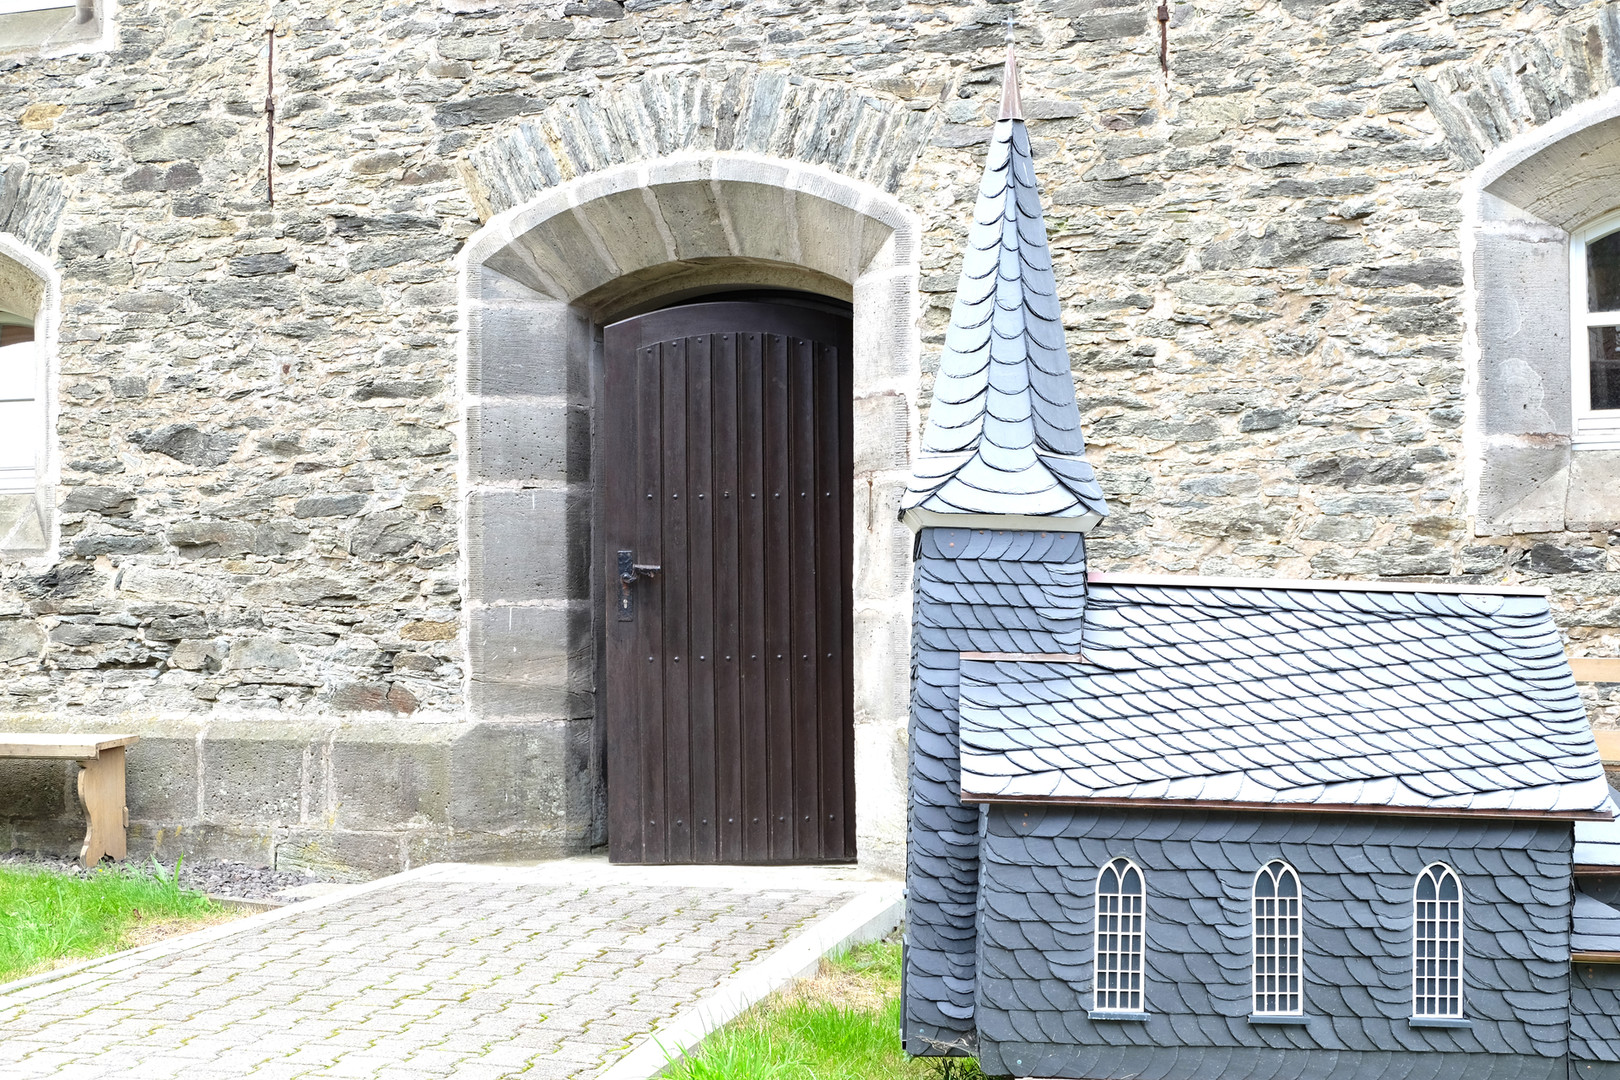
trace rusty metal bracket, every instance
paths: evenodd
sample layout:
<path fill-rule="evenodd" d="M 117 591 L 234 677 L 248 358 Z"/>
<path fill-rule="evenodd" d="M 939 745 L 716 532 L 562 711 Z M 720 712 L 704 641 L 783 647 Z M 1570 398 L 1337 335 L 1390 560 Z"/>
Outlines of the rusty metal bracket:
<path fill-rule="evenodd" d="M 268 49 L 267 62 L 267 96 L 265 100 L 267 151 L 266 163 L 267 197 L 268 205 L 274 206 L 273 174 L 274 166 L 273 156 L 275 107 L 274 88 L 274 28 L 270 27 L 266 29 Z"/>
<path fill-rule="evenodd" d="M 1161 40 L 1159 57 L 1163 74 L 1168 77 L 1168 32 L 1171 16 L 1169 0 L 1162 0 L 1157 9 L 1156 17 L 1160 25 L 1160 32 Z"/>

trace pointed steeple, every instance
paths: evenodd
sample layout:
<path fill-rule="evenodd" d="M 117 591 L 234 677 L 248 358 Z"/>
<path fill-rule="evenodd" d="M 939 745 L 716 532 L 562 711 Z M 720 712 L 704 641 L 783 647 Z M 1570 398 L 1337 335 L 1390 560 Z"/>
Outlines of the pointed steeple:
<path fill-rule="evenodd" d="M 969 516 L 994 526 L 1087 532 L 1108 513 L 1102 493 L 1084 453 L 1085 449 L 1027 131 L 1022 117 L 1014 52 L 1009 40 L 1000 114 L 992 137 L 918 459 L 902 505 L 901 519 L 917 530 L 930 525 L 970 526 Z"/>

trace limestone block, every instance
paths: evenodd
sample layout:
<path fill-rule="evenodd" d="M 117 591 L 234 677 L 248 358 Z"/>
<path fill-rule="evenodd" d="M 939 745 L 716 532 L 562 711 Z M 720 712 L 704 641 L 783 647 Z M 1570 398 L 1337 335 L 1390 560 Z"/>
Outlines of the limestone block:
<path fill-rule="evenodd" d="M 589 356 L 589 325 L 561 301 L 536 304 L 484 306 L 473 312 L 469 346 L 468 388 L 472 394 L 556 397 L 583 403 L 587 400 L 586 364 Z"/>
<path fill-rule="evenodd" d="M 801 191 L 793 200 L 801 262 L 840 280 L 855 281 L 892 233 L 891 229 L 849 209 Z"/>
<path fill-rule="evenodd" d="M 1487 442 L 1482 448 L 1482 463 L 1475 515 L 1476 535 L 1557 531 L 1563 529 L 1569 485 L 1571 451 L 1566 442 L 1548 445 Z"/>
<path fill-rule="evenodd" d="M 594 230 L 622 275 L 670 261 L 673 256 L 663 234 L 666 227 L 640 189 L 606 195 L 582 204 L 575 212 L 583 217 L 586 225 Z"/>
<path fill-rule="evenodd" d="M 70 797 L 69 768 L 77 769 L 72 763 L 52 760 L 0 759 L 0 820 L 55 819 L 72 811 L 76 801 Z"/>
<path fill-rule="evenodd" d="M 1566 529 L 1595 531 L 1613 529 L 1620 525 L 1620 451 L 1609 451 L 1577 449 L 1570 455 L 1569 480 L 1564 516 Z"/>
<path fill-rule="evenodd" d="M 564 398 L 485 398 L 481 404 L 467 410 L 469 462 L 474 479 L 492 482 L 545 483 L 586 482 L 590 479 L 590 412 L 585 406 L 567 404 Z"/>
<path fill-rule="evenodd" d="M 1478 298 L 1480 422 L 1484 435 L 1567 434 L 1571 429 L 1568 244 L 1562 234 L 1525 226 L 1508 231 L 1481 232 L 1475 254 L 1474 275 Z"/>
<path fill-rule="evenodd" d="M 302 807 L 306 805 L 306 757 L 312 755 L 320 737 L 314 724 L 292 721 L 280 722 L 244 721 L 214 725 L 206 732 L 201 752 L 202 818 L 211 823 L 231 826 L 296 824 L 303 818 Z"/>
<path fill-rule="evenodd" d="M 905 474 L 893 473 L 880 477 L 858 477 L 855 486 L 852 510 L 854 537 L 853 593 L 859 602 L 902 598 L 908 602 L 911 592 L 912 556 L 915 534 L 898 520 L 898 506 L 905 489 Z"/>
<path fill-rule="evenodd" d="M 578 829 L 589 819 L 595 783 L 591 765 L 591 721 L 587 719 L 473 725 L 455 738 L 451 751 L 449 822 L 458 832 L 464 830 L 490 832 L 504 830 L 561 830 L 570 825 Z"/>
<path fill-rule="evenodd" d="M 714 184 L 722 208 L 736 241 L 737 253 L 745 257 L 792 264 L 799 264 L 799 218 L 795 211 L 796 193 L 766 184 L 722 181 Z"/>
<path fill-rule="evenodd" d="M 669 184 L 653 189 L 660 212 L 673 238 L 676 253 L 679 259 L 720 258 L 734 254 L 721 222 L 720 211 L 710 184 L 705 181 Z"/>
<path fill-rule="evenodd" d="M 503 272 L 514 273 L 525 271 L 531 277 L 537 272 L 543 280 L 554 282 L 563 298 L 577 297 L 620 276 L 620 268 L 613 264 L 583 221 L 570 213 L 561 213 L 544 220 L 525 233 L 516 244 L 489 260 L 490 265 Z M 521 268 L 509 271 L 505 263 L 515 259 L 521 261 Z"/>
<path fill-rule="evenodd" d="M 578 600 L 567 605 L 475 607 L 468 612 L 472 707 L 474 715 L 485 720 L 506 717 L 557 718 L 588 715 L 594 678 L 594 655 L 589 602 Z"/>
<path fill-rule="evenodd" d="M 905 395 L 891 392 L 855 396 L 853 403 L 853 469 L 856 476 L 888 470 L 906 470 L 910 463 L 911 413 L 910 402 Z"/>
<path fill-rule="evenodd" d="M 474 491 L 469 500 L 469 587 L 471 595 L 486 601 L 527 601 L 547 599 L 583 599 L 589 596 L 592 505 L 588 488 L 511 491 Z"/>
<path fill-rule="evenodd" d="M 920 352 L 916 339 L 916 272 L 909 267 L 861 277 L 854 285 L 853 362 L 853 383 L 857 394 L 915 375 Z"/>
<path fill-rule="evenodd" d="M 422 724 L 405 721 L 364 721 L 341 726 L 331 746 L 331 791 L 332 819 L 338 828 L 391 830 L 410 824 L 446 824 L 450 795 L 450 742 L 460 727 L 455 724 Z"/>
<path fill-rule="evenodd" d="M 170 829 L 195 822 L 198 818 L 198 751 L 194 726 L 187 724 L 164 725 L 154 732 L 149 722 L 141 724 L 141 740 L 126 753 L 126 799 L 132 822 L 139 820 L 156 829 Z"/>
<path fill-rule="evenodd" d="M 910 624 L 909 607 L 901 603 L 880 606 L 859 606 L 854 614 L 854 711 L 857 724 L 893 720 L 907 715 L 910 689 Z"/>

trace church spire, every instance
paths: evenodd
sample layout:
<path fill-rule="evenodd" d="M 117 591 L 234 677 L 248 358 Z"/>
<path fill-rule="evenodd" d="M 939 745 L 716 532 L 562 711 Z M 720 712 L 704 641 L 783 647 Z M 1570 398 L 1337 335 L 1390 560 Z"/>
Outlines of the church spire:
<path fill-rule="evenodd" d="M 993 526 L 1088 532 L 1107 513 L 1104 498 L 1084 453 L 1085 449 L 1027 131 L 1022 116 L 1014 51 L 1009 39 L 1000 114 L 994 129 L 920 451 L 902 506 L 901 519 L 917 530 L 931 525 L 971 526 L 970 516 Z"/>

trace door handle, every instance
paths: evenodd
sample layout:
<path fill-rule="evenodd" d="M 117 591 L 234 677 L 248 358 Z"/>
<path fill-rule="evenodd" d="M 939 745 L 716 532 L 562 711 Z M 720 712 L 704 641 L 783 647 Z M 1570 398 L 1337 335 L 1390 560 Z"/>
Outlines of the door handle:
<path fill-rule="evenodd" d="M 643 576 L 651 577 L 661 573 L 661 566 L 654 564 L 635 563 L 632 550 L 618 550 L 617 555 L 617 566 L 620 585 L 620 592 L 617 617 L 619 621 L 633 621 L 635 617 L 635 606 L 630 586 Z"/>

